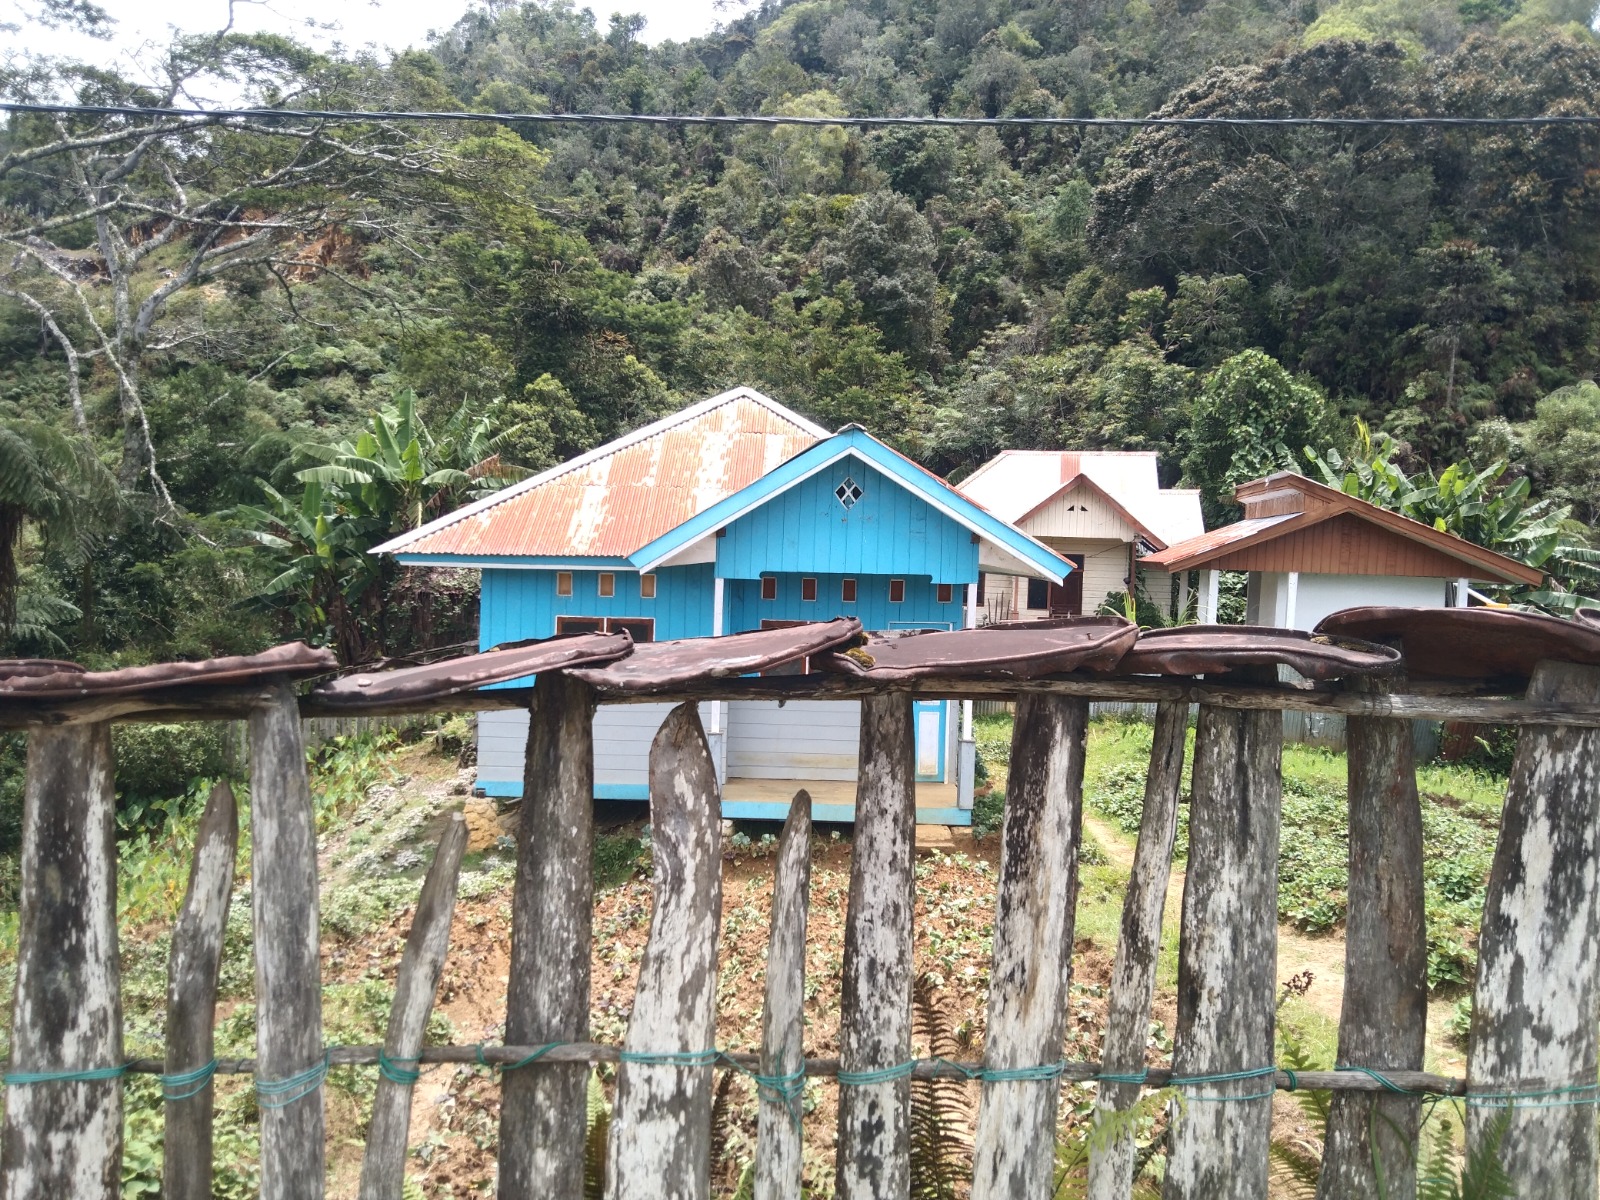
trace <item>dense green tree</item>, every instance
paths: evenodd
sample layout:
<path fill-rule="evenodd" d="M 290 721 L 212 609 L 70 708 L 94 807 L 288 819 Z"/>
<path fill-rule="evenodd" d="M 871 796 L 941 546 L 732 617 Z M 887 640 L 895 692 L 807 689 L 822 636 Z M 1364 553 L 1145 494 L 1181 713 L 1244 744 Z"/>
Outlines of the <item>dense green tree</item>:
<path fill-rule="evenodd" d="M 907 200 L 889 191 L 864 196 L 851 206 L 843 228 L 819 248 L 822 277 L 831 284 L 850 283 L 867 316 L 880 328 L 887 347 L 904 353 L 917 366 L 933 363 L 943 322 L 935 266 L 936 244 L 927 222 Z"/>
<path fill-rule="evenodd" d="M 1533 419 L 1514 427 L 1514 433 L 1527 470 L 1542 495 L 1573 507 L 1575 515 L 1591 528 L 1600 523 L 1600 388 L 1590 379 L 1552 393 L 1537 403 Z"/>
<path fill-rule="evenodd" d="M 1187 479 L 1201 490 L 1209 525 L 1238 514 L 1232 499 L 1232 488 L 1251 479 L 1294 466 L 1299 448 L 1324 441 L 1331 415 L 1326 399 L 1313 383 L 1293 376 L 1280 364 L 1256 349 L 1232 356 L 1207 378 L 1194 404 L 1184 463 Z"/>

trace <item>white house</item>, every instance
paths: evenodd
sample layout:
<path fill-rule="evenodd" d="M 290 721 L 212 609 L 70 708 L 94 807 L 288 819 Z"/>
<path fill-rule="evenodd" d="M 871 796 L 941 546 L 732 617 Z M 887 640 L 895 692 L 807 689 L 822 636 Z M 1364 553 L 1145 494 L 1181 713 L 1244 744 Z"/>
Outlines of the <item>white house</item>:
<path fill-rule="evenodd" d="M 1013 576 L 985 576 L 980 585 L 980 602 L 990 622 L 1094 614 L 1110 594 L 1127 592 L 1131 572 L 1138 569 L 1148 592 L 1161 604 L 1169 597 L 1169 578 L 1164 571 L 1148 572 L 1140 560 L 1152 553 L 1203 533 L 1204 527 L 1198 490 L 1161 488 L 1154 451 L 1070 451 L 1004 450 L 958 485 L 964 495 L 1046 545 L 1079 568 L 1059 584 Z"/>
<path fill-rule="evenodd" d="M 1297 474 L 1284 472 L 1238 486 L 1235 494 L 1245 513 L 1240 521 L 1164 547 L 1143 560 L 1142 567 L 1186 575 L 1199 572 L 1198 620 L 1204 624 L 1215 620 L 1219 571 L 1248 572 L 1248 623 L 1310 631 L 1325 615 L 1348 607 L 1378 605 L 1413 607 L 1465 606 L 1473 583 L 1538 585 L 1544 578 L 1539 570 Z"/>

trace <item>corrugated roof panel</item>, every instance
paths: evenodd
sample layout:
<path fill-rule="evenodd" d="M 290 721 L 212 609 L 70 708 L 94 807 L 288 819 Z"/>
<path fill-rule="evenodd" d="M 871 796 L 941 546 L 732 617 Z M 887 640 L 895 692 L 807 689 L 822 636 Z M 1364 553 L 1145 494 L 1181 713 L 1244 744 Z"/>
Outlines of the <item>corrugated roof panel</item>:
<path fill-rule="evenodd" d="M 1142 559 L 1142 563 L 1154 566 L 1166 566 L 1170 563 L 1188 561 L 1199 555 L 1206 555 L 1288 520 L 1300 514 L 1285 514 L 1271 517 L 1246 519 L 1169 546 L 1165 550 Z"/>
<path fill-rule="evenodd" d="M 396 552 L 419 555 L 623 557 L 744 487 L 818 440 L 818 428 L 749 393 L 731 393 L 719 403 L 701 407 L 645 436 L 632 435 L 571 465 L 459 518 L 443 521 L 392 547 Z"/>

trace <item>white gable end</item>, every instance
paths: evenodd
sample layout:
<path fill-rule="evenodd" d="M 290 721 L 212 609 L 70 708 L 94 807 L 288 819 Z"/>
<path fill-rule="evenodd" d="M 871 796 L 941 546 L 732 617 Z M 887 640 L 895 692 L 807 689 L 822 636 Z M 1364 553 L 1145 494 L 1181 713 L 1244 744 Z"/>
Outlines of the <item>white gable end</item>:
<path fill-rule="evenodd" d="M 1134 541 L 1140 532 L 1090 487 L 1078 487 L 1060 496 L 1018 524 L 1023 531 L 1035 537 L 1086 539 L 1114 539 L 1124 542 Z"/>

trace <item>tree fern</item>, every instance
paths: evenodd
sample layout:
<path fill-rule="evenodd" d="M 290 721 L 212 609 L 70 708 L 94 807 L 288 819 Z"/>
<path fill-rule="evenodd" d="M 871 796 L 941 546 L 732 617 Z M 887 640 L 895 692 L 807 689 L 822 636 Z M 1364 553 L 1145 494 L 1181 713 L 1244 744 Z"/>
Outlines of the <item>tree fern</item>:
<path fill-rule="evenodd" d="M 961 1182 L 970 1178 L 972 1151 L 969 1129 L 972 1111 L 967 1081 L 956 1079 L 913 1080 L 909 1118 L 911 1194 L 917 1200 L 954 1200 Z M 971 1054 L 972 1044 L 970 1029 L 951 1020 L 940 1001 L 934 978 L 924 974 L 914 985 L 913 1030 L 915 1037 L 926 1045 L 930 1057 L 957 1059 Z"/>
<path fill-rule="evenodd" d="M 1452 1122 L 1441 1121 L 1434 1133 L 1428 1156 L 1418 1182 L 1417 1200 L 1514 1200 L 1517 1194 L 1513 1183 L 1501 1164 L 1500 1151 L 1511 1120 L 1512 1109 L 1508 1108 L 1500 1112 L 1488 1126 L 1478 1144 L 1469 1150 L 1458 1171 Z"/>
<path fill-rule="evenodd" d="M 31 420 L 0 421 L 0 636 L 10 630 L 17 616 L 18 557 L 25 527 L 34 526 L 50 547 L 63 553 L 71 563 L 80 564 L 93 550 L 99 538 L 112 529 L 122 512 L 122 500 L 113 477 L 100 462 L 92 446 L 85 438 L 64 434 L 45 423 Z"/>
<path fill-rule="evenodd" d="M 606 1160 L 611 1111 L 597 1073 L 590 1072 L 587 1093 L 587 1117 L 584 1160 L 584 1185 L 583 1200 L 603 1200 L 606 1181 Z"/>
<path fill-rule="evenodd" d="M 1292 1092 L 1311 1128 L 1311 1137 L 1295 1138 L 1280 1135 L 1272 1139 L 1269 1150 L 1272 1166 L 1272 1177 L 1285 1195 L 1300 1200 L 1315 1200 L 1331 1102 L 1331 1093 L 1323 1089 Z M 1310 976 L 1306 975 L 1289 981 L 1278 1003 L 1280 1017 L 1278 1024 L 1280 1063 L 1291 1071 L 1304 1072 L 1326 1068 L 1324 1064 L 1316 1063 L 1298 1029 L 1291 1023 L 1281 1019 L 1282 1004 L 1292 995 L 1303 995 L 1310 985 Z"/>
<path fill-rule="evenodd" d="M 1087 1195 L 1087 1171 L 1091 1154 L 1126 1136 L 1133 1138 L 1159 1115 L 1173 1094 L 1169 1089 L 1143 1096 L 1126 1110 L 1097 1110 L 1092 1123 L 1080 1123 L 1063 1128 L 1058 1135 L 1052 1200 L 1083 1200 Z M 1146 1200 L 1157 1193 L 1139 1182 L 1143 1164 L 1135 1158 L 1133 1200 Z"/>

